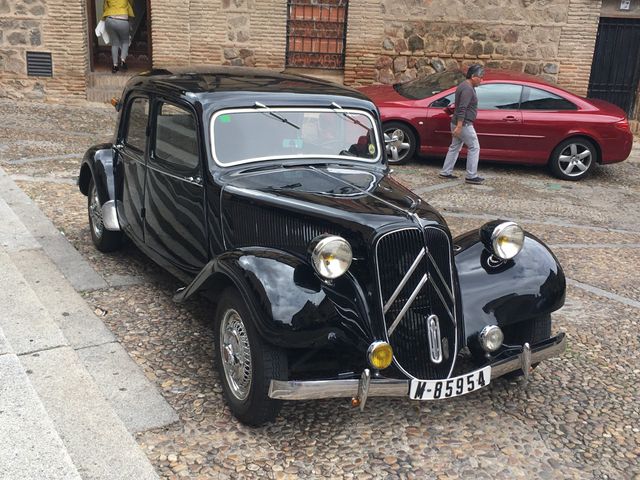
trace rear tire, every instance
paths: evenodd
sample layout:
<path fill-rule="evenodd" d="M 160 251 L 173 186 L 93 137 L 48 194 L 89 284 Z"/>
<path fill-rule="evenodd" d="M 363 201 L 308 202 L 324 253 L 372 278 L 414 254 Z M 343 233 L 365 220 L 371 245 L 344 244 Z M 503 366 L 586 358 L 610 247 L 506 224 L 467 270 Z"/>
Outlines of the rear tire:
<path fill-rule="evenodd" d="M 102 218 L 102 205 L 98 196 L 96 187 L 93 178 L 91 178 L 88 190 L 88 200 L 87 204 L 89 224 L 92 240 L 94 245 L 99 251 L 107 253 L 117 250 L 122 246 L 123 240 L 123 232 L 119 231 L 112 231 L 105 229 Z"/>
<path fill-rule="evenodd" d="M 396 148 L 398 153 L 398 159 L 394 161 L 390 154 L 387 155 L 389 165 L 395 165 L 404 164 L 413 158 L 417 145 L 416 136 L 408 125 L 400 122 L 390 122 L 383 124 L 383 132 L 391 138 L 395 136 L 397 140 L 389 144 L 387 147 Z"/>
<path fill-rule="evenodd" d="M 584 138 L 571 138 L 564 141 L 557 146 L 552 153 L 549 163 L 549 167 L 552 173 L 557 177 L 564 180 L 575 181 L 580 180 L 588 175 L 598 160 L 598 154 L 595 145 L 590 141 Z"/>
<path fill-rule="evenodd" d="M 221 295 L 215 314 L 215 331 L 216 361 L 226 400 L 232 412 L 242 423 L 252 426 L 258 426 L 271 421 L 276 417 L 282 405 L 282 401 L 271 399 L 268 395 L 271 379 L 286 380 L 288 372 L 287 359 L 285 352 L 266 343 L 256 331 L 253 318 L 244 300 L 236 289 L 227 289 Z"/>

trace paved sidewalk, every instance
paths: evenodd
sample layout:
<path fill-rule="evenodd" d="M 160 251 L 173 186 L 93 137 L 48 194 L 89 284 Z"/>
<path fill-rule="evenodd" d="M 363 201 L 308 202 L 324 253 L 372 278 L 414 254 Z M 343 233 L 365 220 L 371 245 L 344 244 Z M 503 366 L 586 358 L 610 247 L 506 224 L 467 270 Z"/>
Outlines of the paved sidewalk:
<path fill-rule="evenodd" d="M 0 320 L 0 452 L 0 479 L 151 479 L 159 477 L 134 438 L 134 434 L 175 422 L 178 417 L 107 328 L 88 306 L 78 291 L 107 287 L 105 280 L 93 270 L 65 238 L 0 168 Z"/>

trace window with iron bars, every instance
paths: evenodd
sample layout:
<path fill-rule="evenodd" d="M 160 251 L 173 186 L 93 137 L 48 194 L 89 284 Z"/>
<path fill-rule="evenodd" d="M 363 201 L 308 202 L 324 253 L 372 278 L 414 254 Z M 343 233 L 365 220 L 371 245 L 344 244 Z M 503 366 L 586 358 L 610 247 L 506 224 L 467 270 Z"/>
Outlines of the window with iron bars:
<path fill-rule="evenodd" d="M 287 39 L 287 51 L 286 62 L 288 67 L 309 68 L 343 69 L 345 60 L 346 32 L 348 4 L 348 0 L 288 0 Z"/>

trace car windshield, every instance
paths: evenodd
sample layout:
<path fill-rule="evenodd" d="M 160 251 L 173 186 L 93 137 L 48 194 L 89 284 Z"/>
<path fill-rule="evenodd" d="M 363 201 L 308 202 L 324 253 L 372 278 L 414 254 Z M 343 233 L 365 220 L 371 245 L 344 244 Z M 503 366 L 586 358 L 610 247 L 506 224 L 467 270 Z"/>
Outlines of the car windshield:
<path fill-rule="evenodd" d="M 378 161 L 381 157 L 381 147 L 373 117 L 367 112 L 339 108 L 331 109 L 269 108 L 256 102 L 256 107 L 240 109 L 219 111 L 212 116 L 211 125 L 212 150 L 215 162 L 222 167 L 257 161 L 275 159 L 326 158 L 351 159 L 370 162 Z"/>
<path fill-rule="evenodd" d="M 459 71 L 454 70 L 450 71 L 449 70 L 436 73 L 410 81 L 406 83 L 394 85 L 394 89 L 401 95 L 407 98 L 415 100 L 423 99 L 434 95 L 442 91 L 458 85 L 465 79 L 464 75 Z"/>

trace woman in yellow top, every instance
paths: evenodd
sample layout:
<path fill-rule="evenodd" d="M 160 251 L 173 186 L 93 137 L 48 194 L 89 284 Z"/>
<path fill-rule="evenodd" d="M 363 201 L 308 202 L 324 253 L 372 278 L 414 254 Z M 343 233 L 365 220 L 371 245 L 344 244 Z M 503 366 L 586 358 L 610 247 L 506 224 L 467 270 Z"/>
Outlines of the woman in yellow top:
<path fill-rule="evenodd" d="M 104 0 L 102 18 L 105 22 L 105 27 L 111 41 L 112 60 L 113 62 L 112 73 L 116 73 L 120 69 L 126 71 L 128 67 L 125 60 L 128 54 L 130 36 L 129 35 L 129 17 L 134 17 L 133 9 L 128 0 Z M 119 66 L 119 49 L 121 50 L 120 55 L 121 63 Z"/>

